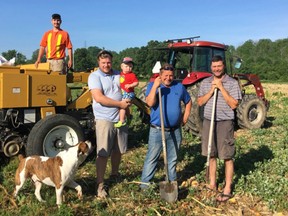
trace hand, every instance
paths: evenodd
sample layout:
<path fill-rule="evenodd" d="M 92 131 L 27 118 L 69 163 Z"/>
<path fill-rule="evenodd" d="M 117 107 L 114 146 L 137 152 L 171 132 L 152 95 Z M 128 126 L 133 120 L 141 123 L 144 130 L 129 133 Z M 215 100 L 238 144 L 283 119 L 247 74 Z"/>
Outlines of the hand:
<path fill-rule="evenodd" d="M 216 88 L 220 89 L 223 88 L 222 79 L 216 79 L 212 81 L 212 86 L 214 92 L 215 87 Z"/>
<path fill-rule="evenodd" d="M 39 61 L 37 60 L 34 65 L 35 65 L 36 70 L 38 67 Z"/>
<path fill-rule="evenodd" d="M 126 84 L 125 87 L 127 89 L 131 88 L 131 85 L 130 84 Z"/>
<path fill-rule="evenodd" d="M 187 123 L 187 119 L 183 119 L 182 122 L 182 126 L 183 126 Z"/>
<path fill-rule="evenodd" d="M 184 113 L 182 117 L 182 126 L 183 126 L 188 122 L 189 114 L 190 113 L 186 114 L 188 113 Z"/>
<path fill-rule="evenodd" d="M 160 87 L 160 86 L 162 82 L 160 78 L 160 76 L 156 77 L 158 78 L 155 78 L 153 86 L 157 88 Z"/>
<path fill-rule="evenodd" d="M 130 106 L 131 106 L 131 100 L 127 99 L 123 99 L 125 100 L 120 101 L 120 107 L 121 109 L 125 109 Z"/>
<path fill-rule="evenodd" d="M 68 69 L 70 69 L 71 68 L 73 64 L 71 60 L 69 60 L 68 63 Z"/>

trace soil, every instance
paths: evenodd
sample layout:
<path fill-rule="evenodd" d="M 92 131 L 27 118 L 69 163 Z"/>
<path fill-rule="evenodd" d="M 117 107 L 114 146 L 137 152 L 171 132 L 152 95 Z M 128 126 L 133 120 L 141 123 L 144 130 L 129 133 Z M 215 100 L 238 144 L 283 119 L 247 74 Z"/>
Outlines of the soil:
<path fill-rule="evenodd" d="M 287 96 L 288 94 L 288 83 L 274 84 L 269 83 L 265 83 L 263 84 L 262 84 L 265 94 L 268 94 L 266 95 L 272 94 L 273 96 L 273 93 L 281 92 L 283 94 Z"/>

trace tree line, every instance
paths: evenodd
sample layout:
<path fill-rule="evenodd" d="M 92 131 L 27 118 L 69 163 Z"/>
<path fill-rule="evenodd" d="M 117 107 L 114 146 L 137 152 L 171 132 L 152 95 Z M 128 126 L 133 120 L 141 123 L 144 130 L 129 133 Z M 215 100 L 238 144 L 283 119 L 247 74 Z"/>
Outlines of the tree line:
<path fill-rule="evenodd" d="M 231 46 L 228 47 L 229 55 L 235 56 L 239 56 L 243 60 L 241 68 L 236 73 L 250 73 L 257 74 L 261 80 L 281 81 L 288 82 L 288 76 L 285 77 L 288 66 L 288 38 L 286 39 L 280 39 L 273 42 L 269 39 L 262 39 L 258 41 L 249 40 L 237 47 Z M 139 78 L 147 78 L 151 75 L 154 64 L 158 61 L 165 62 L 167 59 L 168 52 L 161 50 L 156 50 L 156 48 L 168 46 L 165 42 L 153 41 L 154 40 L 148 42 L 146 46 L 130 48 L 124 49 L 118 53 L 110 49 L 113 55 L 113 68 L 119 70 L 120 70 L 121 61 L 124 57 L 129 56 L 133 58 L 136 64 L 133 70 Z M 87 71 L 97 67 L 96 57 L 98 52 L 103 49 L 96 46 L 92 46 L 87 48 L 79 48 L 74 50 L 74 71 Z M 6 52 L 2 52 L 2 56 L 9 60 L 14 57 L 16 57 L 15 65 L 26 64 L 34 64 L 37 58 L 39 49 L 38 49 L 33 52 L 31 59 L 27 59 L 26 56 L 15 50 L 9 50 Z M 46 62 L 45 55 L 44 55 L 40 62 Z"/>

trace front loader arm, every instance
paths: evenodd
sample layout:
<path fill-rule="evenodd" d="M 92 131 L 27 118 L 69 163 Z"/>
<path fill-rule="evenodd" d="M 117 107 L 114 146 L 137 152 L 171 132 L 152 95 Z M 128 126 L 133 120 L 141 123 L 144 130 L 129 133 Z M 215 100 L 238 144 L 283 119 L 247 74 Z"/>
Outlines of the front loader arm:
<path fill-rule="evenodd" d="M 233 77 L 239 79 L 237 80 L 245 81 L 245 83 L 242 83 L 242 88 L 247 87 L 245 86 L 253 85 L 255 89 L 256 93 L 256 95 L 264 101 L 266 107 L 269 108 L 269 101 L 265 98 L 265 94 L 261 83 L 259 77 L 255 74 L 234 74 Z"/>

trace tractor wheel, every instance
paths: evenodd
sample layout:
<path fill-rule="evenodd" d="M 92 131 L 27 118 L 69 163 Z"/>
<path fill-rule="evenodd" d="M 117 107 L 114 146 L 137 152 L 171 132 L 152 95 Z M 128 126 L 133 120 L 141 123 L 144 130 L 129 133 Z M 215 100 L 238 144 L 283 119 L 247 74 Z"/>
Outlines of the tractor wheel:
<path fill-rule="evenodd" d="M 264 102 L 259 98 L 255 95 L 244 95 L 244 96 L 236 111 L 237 113 L 237 119 L 238 125 L 240 128 L 244 128 L 251 129 L 259 128 L 263 125 L 266 118 L 267 111 Z"/>
<path fill-rule="evenodd" d="M 150 124 L 150 115 L 148 114 L 146 114 L 146 112 L 140 108 L 138 108 L 139 113 L 139 117 L 141 118 L 142 123 L 146 124 Z M 147 88 L 147 82 L 146 85 L 143 87 L 141 89 L 138 95 L 138 97 L 141 101 L 145 102 L 146 100 L 146 96 L 145 96 Z"/>
<path fill-rule="evenodd" d="M 189 116 L 188 122 L 186 124 L 184 129 L 191 131 L 191 133 L 197 136 L 201 137 L 202 126 L 203 120 L 203 115 L 204 113 L 203 106 L 200 107 L 197 102 L 199 87 L 200 89 L 200 82 L 197 83 L 188 87 L 187 90 L 191 97 L 192 105 L 191 112 Z"/>
<path fill-rule="evenodd" d="M 147 88 L 147 84 L 141 88 L 138 98 L 145 102 L 145 98 L 147 98 L 145 96 Z"/>
<path fill-rule="evenodd" d="M 50 157 L 56 156 L 59 152 L 68 148 L 76 144 L 80 141 L 84 141 L 84 134 L 80 124 L 76 119 L 68 115 L 62 114 L 55 114 L 57 115 L 52 115 L 38 121 L 34 126 L 29 134 L 27 142 L 26 151 L 27 156 L 32 155 L 42 155 Z"/>

